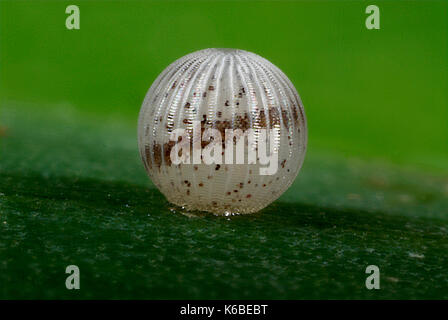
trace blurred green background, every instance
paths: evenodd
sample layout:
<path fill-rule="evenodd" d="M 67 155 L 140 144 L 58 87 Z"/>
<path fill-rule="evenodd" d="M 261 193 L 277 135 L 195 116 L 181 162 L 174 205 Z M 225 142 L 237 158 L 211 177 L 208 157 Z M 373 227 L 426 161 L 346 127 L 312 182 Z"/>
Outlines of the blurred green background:
<path fill-rule="evenodd" d="M 448 250 L 448 1 L 439 1 L 183 1 L 0 1 L 0 298 L 448 298 Z M 146 177 L 137 153 L 136 122 L 142 100 L 153 80 L 170 63 L 189 52 L 210 47 L 239 48 L 257 53 L 280 67 L 294 83 L 304 103 L 309 127 L 308 153 L 302 171 L 293 187 L 275 204 L 259 214 L 227 220 L 213 217 L 189 218 L 169 211 L 169 206 Z M 375 263 L 386 271 L 384 288 L 377 292 L 364 289 L 366 265 Z M 85 285 L 79 292 L 65 290 L 65 265 L 79 263 Z M 65 29 L 65 8 L 70 4 L 78 4 L 81 14 L 81 30 Z M 380 7 L 381 30 L 367 30 L 365 24 L 367 4 L 375 4 Z"/>

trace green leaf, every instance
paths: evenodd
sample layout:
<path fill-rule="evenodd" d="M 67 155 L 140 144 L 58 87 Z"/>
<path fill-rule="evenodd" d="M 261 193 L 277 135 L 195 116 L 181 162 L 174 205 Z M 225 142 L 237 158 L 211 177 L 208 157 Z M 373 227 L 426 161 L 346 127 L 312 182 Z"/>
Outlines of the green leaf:
<path fill-rule="evenodd" d="M 351 298 L 447 298 L 448 251 L 448 177 L 385 164 L 346 159 L 310 150 L 298 179 L 282 197 L 263 211 L 252 215 L 221 217 L 205 214 L 188 217 L 172 207 L 149 181 L 138 155 L 135 125 L 126 125 L 114 118 L 106 119 L 78 112 L 67 106 L 59 106 L 51 112 L 37 110 L 37 106 L 21 108 L 12 103 L 1 109 L 2 126 L 8 128 L 8 134 L 0 138 L 0 298 L 144 298 L 163 299 L 192 298 L 215 299 L 248 298 L 258 299 Z M 65 268 L 72 263 L 80 268 L 81 290 L 68 291 L 65 287 Z M 381 290 L 365 289 L 366 266 L 374 264 L 381 269 Z"/>

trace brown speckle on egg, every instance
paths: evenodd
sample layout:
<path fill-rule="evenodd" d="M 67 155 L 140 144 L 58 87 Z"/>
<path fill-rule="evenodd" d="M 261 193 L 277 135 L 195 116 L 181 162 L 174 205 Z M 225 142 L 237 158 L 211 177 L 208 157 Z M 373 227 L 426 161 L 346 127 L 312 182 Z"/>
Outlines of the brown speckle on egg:
<path fill-rule="evenodd" d="M 286 159 L 284 159 L 281 163 L 281 167 L 284 168 L 285 167 Z"/>

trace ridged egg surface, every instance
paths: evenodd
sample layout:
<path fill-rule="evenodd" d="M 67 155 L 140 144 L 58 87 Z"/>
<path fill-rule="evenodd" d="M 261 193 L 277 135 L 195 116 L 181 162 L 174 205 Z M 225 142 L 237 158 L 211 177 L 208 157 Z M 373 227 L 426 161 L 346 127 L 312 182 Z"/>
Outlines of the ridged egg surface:
<path fill-rule="evenodd" d="M 295 88 L 283 72 L 267 60 L 253 53 L 235 49 L 205 49 L 184 56 L 167 67 L 157 78 L 147 93 L 140 111 L 138 133 L 140 153 L 146 170 L 154 183 L 170 202 L 189 210 L 207 211 L 217 214 L 253 213 L 264 208 L 285 192 L 295 179 L 303 163 L 307 142 L 307 126 L 302 102 Z M 182 143 L 189 142 L 189 158 L 189 162 L 175 164 L 171 154 L 182 156 L 182 152 L 172 151 L 180 140 L 172 138 L 176 129 L 185 129 L 186 139 L 182 138 Z M 235 147 L 242 138 L 245 150 L 238 155 L 244 154 L 244 163 L 227 162 L 225 154 L 231 147 Z M 264 175 L 260 169 L 270 166 L 260 163 L 258 153 L 265 149 L 272 162 L 277 161 L 277 170 Z M 204 160 L 204 149 L 213 147 L 220 147 L 222 162 L 206 164 Z M 203 138 L 207 129 L 215 129 L 221 134 L 222 142 Z M 227 130 L 236 130 L 235 138 L 230 141 L 224 141 Z M 251 151 L 257 155 L 255 163 L 249 163 L 248 158 Z M 240 133 L 253 132 L 254 139 L 250 141 Z M 266 132 L 269 143 L 265 143 L 260 137 L 262 130 Z M 234 160 L 238 153 L 234 148 Z M 201 162 L 194 162 L 194 157 Z"/>

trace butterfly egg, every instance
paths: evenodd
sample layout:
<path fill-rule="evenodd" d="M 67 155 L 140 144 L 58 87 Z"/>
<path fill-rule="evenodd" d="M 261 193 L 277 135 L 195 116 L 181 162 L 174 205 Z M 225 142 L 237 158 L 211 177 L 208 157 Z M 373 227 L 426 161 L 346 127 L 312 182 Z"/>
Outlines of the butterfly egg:
<path fill-rule="evenodd" d="M 307 143 L 307 126 L 303 105 L 295 88 L 283 72 L 267 60 L 253 53 L 235 49 L 205 49 L 184 56 L 167 67 L 157 78 L 147 93 L 140 111 L 138 129 L 139 149 L 145 168 L 153 182 L 171 203 L 192 210 L 208 211 L 217 214 L 252 213 L 264 208 L 280 196 L 292 184 L 300 169 L 304 159 Z"/>

